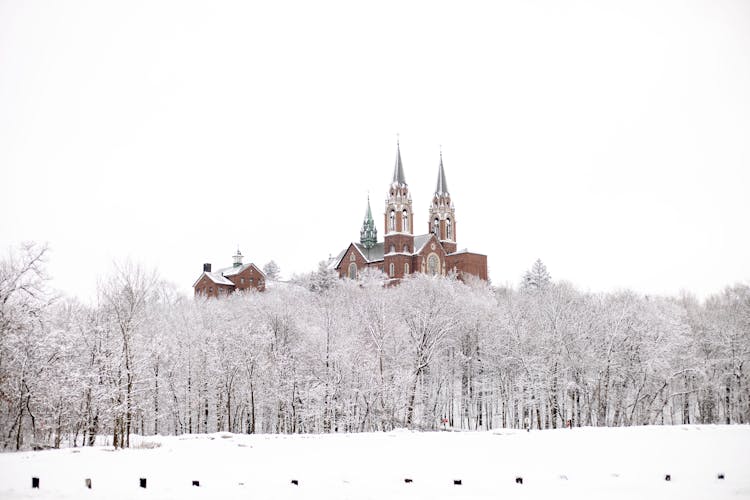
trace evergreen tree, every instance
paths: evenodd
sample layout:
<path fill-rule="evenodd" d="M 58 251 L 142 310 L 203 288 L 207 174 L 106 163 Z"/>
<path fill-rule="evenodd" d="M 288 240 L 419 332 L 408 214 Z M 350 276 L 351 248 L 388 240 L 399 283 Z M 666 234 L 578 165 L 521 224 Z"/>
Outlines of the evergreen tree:
<path fill-rule="evenodd" d="M 542 290 L 547 288 L 551 281 L 551 276 L 541 259 L 537 259 L 532 266 L 533 267 L 524 274 L 521 285 L 523 289 L 532 290 Z"/>
<path fill-rule="evenodd" d="M 277 263 L 273 260 L 271 260 L 263 266 L 263 271 L 269 281 L 278 281 L 280 277 L 280 268 Z"/>

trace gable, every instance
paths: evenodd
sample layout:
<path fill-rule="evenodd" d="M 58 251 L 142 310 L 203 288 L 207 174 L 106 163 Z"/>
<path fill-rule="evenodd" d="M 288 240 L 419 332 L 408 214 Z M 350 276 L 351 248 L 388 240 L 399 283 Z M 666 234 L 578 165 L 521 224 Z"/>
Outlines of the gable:
<path fill-rule="evenodd" d="M 427 235 L 419 235 L 424 238 L 420 247 L 415 246 L 415 256 L 425 257 L 431 253 L 436 253 L 443 261 L 447 253 L 435 235 L 431 233 Z"/>

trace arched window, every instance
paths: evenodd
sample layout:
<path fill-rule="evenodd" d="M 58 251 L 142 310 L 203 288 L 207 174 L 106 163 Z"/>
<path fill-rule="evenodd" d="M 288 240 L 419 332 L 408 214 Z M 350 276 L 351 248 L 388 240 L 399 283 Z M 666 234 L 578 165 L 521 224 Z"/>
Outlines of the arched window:
<path fill-rule="evenodd" d="M 404 265 L 404 274 L 406 277 L 409 273 L 409 265 L 410 264 L 406 263 Z"/>
<path fill-rule="evenodd" d="M 348 277 L 353 280 L 356 279 L 357 273 L 357 268 L 356 263 L 352 262 L 349 266 L 348 273 Z"/>
<path fill-rule="evenodd" d="M 389 268 L 389 275 L 390 277 L 394 277 L 395 275 L 395 267 L 394 263 L 390 263 Z"/>
<path fill-rule="evenodd" d="M 409 253 L 408 245 L 406 244 L 404 244 L 403 249 L 403 253 Z"/>
<path fill-rule="evenodd" d="M 395 247 L 392 243 L 389 248 L 389 253 L 395 253 Z"/>
<path fill-rule="evenodd" d="M 402 213 L 402 232 L 404 232 L 408 233 L 409 231 L 409 217 L 408 212 L 405 208 Z"/>
<path fill-rule="evenodd" d="M 389 217 L 389 231 L 395 231 L 395 211 L 391 209 Z"/>
<path fill-rule="evenodd" d="M 433 253 L 429 255 L 428 260 L 427 268 L 428 274 L 434 276 L 440 273 L 440 264 L 439 259 L 437 255 Z"/>
<path fill-rule="evenodd" d="M 453 240 L 453 233 L 451 219 L 449 218 L 447 219 L 446 220 L 446 239 L 451 240 Z"/>
<path fill-rule="evenodd" d="M 432 231 L 435 236 L 439 238 L 439 219 L 437 218 L 435 218 L 433 222 L 433 226 Z"/>

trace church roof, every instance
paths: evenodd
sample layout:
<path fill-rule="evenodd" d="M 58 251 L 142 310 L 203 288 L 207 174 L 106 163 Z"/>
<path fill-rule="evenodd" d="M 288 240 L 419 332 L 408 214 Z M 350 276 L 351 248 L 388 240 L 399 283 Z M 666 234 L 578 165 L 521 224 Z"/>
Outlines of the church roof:
<path fill-rule="evenodd" d="M 405 177 L 401 158 L 400 153 L 400 146 L 397 142 L 397 155 L 392 182 L 393 184 L 406 185 Z"/>
<path fill-rule="evenodd" d="M 355 246 L 360 252 L 367 261 L 369 263 L 379 261 L 384 259 L 384 242 L 379 242 L 369 249 L 365 248 L 365 246 L 359 243 L 354 243 Z"/>
<path fill-rule="evenodd" d="M 445 175 L 442 158 L 442 151 L 440 157 L 440 161 L 439 170 L 436 189 L 435 192 L 436 195 L 444 195 L 449 193 L 446 180 Z"/>
<path fill-rule="evenodd" d="M 433 233 L 428 233 L 421 235 L 416 235 L 414 238 L 414 254 L 420 253 L 429 240 Z"/>
<path fill-rule="evenodd" d="M 384 242 L 377 242 L 372 248 L 368 249 L 360 243 L 352 242 L 349 246 L 354 246 L 359 252 L 368 264 L 384 260 L 385 250 L 385 246 Z M 414 251 L 409 255 L 416 255 L 420 253 L 433 236 L 431 232 L 426 234 L 418 235 L 414 235 Z M 349 247 L 343 250 L 334 258 L 330 262 L 329 269 L 337 269 L 341 264 L 343 259 L 346 254 Z"/>

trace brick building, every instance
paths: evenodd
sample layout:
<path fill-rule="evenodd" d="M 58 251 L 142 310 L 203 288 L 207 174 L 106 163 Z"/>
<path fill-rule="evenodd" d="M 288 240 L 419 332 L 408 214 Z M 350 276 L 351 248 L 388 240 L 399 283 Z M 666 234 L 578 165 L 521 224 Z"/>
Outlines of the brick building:
<path fill-rule="evenodd" d="M 407 275 L 418 272 L 434 275 L 446 275 L 453 272 L 459 277 L 469 274 L 487 281 L 487 256 L 457 249 L 455 208 L 448 190 L 441 152 L 436 187 L 429 210 L 427 234 L 414 235 L 414 221 L 411 196 L 405 178 L 400 152 L 400 145 L 397 144 L 397 156 L 392 180 L 385 203 L 384 224 L 384 242 L 377 242 L 377 233 L 368 198 L 366 213 L 360 233 L 360 242 L 353 242 L 329 264 L 342 277 L 356 278 L 363 268 L 378 268 L 395 281 Z"/>
<path fill-rule="evenodd" d="M 259 291 L 265 291 L 266 276 L 259 268 L 252 263 L 242 264 L 243 257 L 239 250 L 233 257 L 233 266 L 213 271 L 210 263 L 203 264 L 203 272 L 193 285 L 195 295 L 214 297 L 230 294 L 231 292 L 252 289 Z"/>

